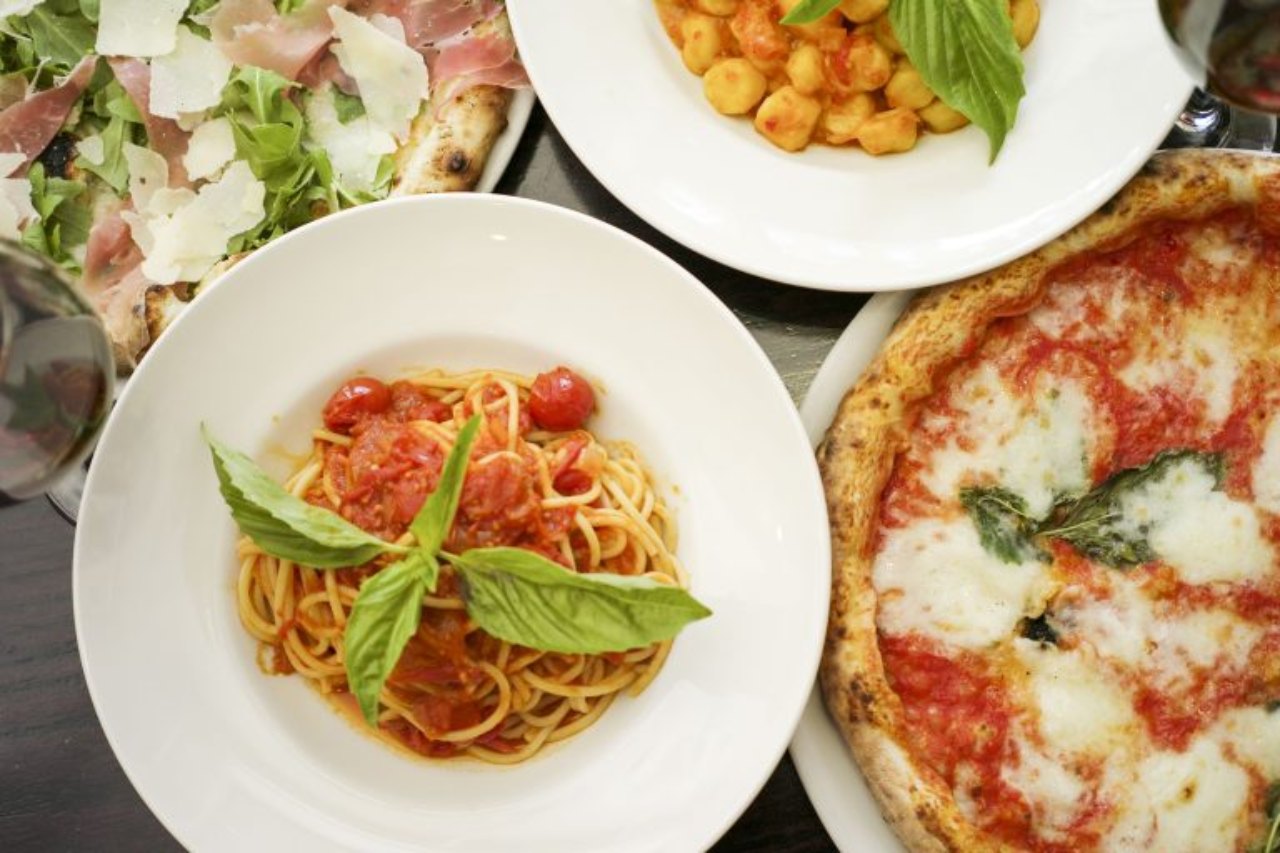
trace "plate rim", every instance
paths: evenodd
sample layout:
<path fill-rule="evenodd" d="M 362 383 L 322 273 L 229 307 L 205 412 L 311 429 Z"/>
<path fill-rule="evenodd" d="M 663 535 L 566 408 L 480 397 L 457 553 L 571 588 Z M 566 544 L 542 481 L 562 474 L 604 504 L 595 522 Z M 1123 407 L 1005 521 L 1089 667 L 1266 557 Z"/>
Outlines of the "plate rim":
<path fill-rule="evenodd" d="M 335 222 L 369 215 L 369 210 L 390 207 L 493 205 L 518 208 L 544 215 L 564 217 L 647 253 L 664 266 L 727 324 L 778 397 L 777 416 L 785 420 L 789 431 L 808 448 L 804 424 L 780 374 L 750 331 L 702 281 L 660 250 L 615 225 L 582 212 L 543 200 L 499 194 L 467 193 L 441 193 L 391 198 L 351 208 L 299 227 L 256 252 L 202 290 L 192 304 L 220 292 L 244 276 L 238 270 L 252 269 L 257 258 L 309 231 L 335 227 Z M 90 660 L 92 653 L 81 640 L 84 634 L 85 606 L 82 589 L 83 566 L 92 558 L 85 553 L 85 530 L 93 526 L 92 497 L 96 494 L 101 455 L 95 455 L 85 482 L 85 508 L 76 527 L 72 556 L 72 600 L 78 659 L 97 722 L 117 762 L 136 794 L 171 836 L 189 850 L 197 839 L 179 828 L 176 817 L 156 809 L 148 789 L 138 784 L 138 756 L 126 759 L 111 728 L 105 722 L 100 688 Z M 718 821 L 706 823 L 706 837 L 691 839 L 692 846 L 707 849 L 727 832 L 758 797 L 786 753 L 807 701 L 808 691 L 798 692 L 783 718 L 789 724 L 778 728 L 777 742 L 760 754 L 767 757 L 767 771 L 763 771 L 732 809 L 726 810 Z M 815 674 L 821 657 L 830 592 L 830 542 L 824 534 L 816 541 L 820 613 L 810 631 L 802 670 Z M 807 451 L 809 492 L 816 496 L 822 531 L 827 529 L 826 507 L 816 460 Z M 109 447 L 119 419 L 112 416 L 104 428 L 96 447 Z M 130 380 L 117 398 L 116 406 L 129 406 L 138 383 Z M 157 363 L 154 351 L 134 372 L 135 377 L 148 375 L 148 365 Z M 167 353 L 174 337 L 165 334 L 152 349 Z M 190 323 L 197 312 L 184 311 L 172 324 Z"/>
<path fill-rule="evenodd" d="M 938 285 L 985 272 L 1019 257 L 1058 237 L 1080 223 L 1131 179 L 1154 152 L 1173 127 L 1178 111 L 1170 115 L 1167 123 L 1122 161 L 1123 166 L 1106 173 L 1107 180 L 1098 182 L 1087 203 L 1081 202 L 1079 210 L 1048 227 L 1042 227 L 1005 247 L 1002 251 L 986 254 L 981 259 L 943 271 L 913 276 L 900 275 L 876 284 L 847 284 L 833 279 L 789 273 L 786 267 L 773 267 L 757 262 L 746 262 L 717 247 L 702 230 L 677 227 L 677 223 L 662 216 L 666 206 L 649 197 L 638 197 L 623 191 L 621 172 L 603 168 L 600 156 L 580 145 L 581 139 L 565 129 L 573 125 L 566 121 L 561 103 L 554 95 L 548 99 L 539 83 L 540 71 L 526 61 L 526 68 L 547 114 L 574 155 L 606 190 L 635 216 L 673 241 L 715 262 L 772 283 L 831 292 L 864 293 L 896 292 Z M 508 0 L 508 13 L 517 41 L 527 44 L 529 39 L 524 25 L 526 4 L 531 6 L 538 0 Z M 1195 88 L 1195 82 L 1187 75 L 1179 110 Z M 536 13 L 530 8 L 526 13 L 531 17 Z"/>

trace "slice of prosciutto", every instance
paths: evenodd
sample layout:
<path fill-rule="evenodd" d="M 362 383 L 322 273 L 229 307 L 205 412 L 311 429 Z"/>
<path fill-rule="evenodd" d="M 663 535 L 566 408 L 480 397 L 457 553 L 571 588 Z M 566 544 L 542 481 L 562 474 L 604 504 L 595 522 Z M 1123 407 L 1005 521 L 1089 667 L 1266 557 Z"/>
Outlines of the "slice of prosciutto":
<path fill-rule="evenodd" d="M 81 283 L 84 291 L 93 299 L 116 285 L 139 267 L 144 256 L 132 237 L 130 228 L 121 214 L 127 207 L 122 203 L 115 200 L 110 206 L 98 210 L 87 240 Z"/>
<path fill-rule="evenodd" d="M 418 50 L 457 36 L 474 26 L 493 17 L 503 10 L 503 4 L 497 0 L 361 0 L 353 8 L 361 14 L 384 14 L 399 19 L 404 27 L 407 43 Z"/>
<path fill-rule="evenodd" d="M 514 57 L 499 65 L 488 68 L 476 70 L 453 78 L 441 83 L 436 97 L 437 113 L 461 93 L 474 86 L 489 85 L 512 89 L 527 87 L 530 83 L 527 73 L 519 60 Z"/>
<path fill-rule="evenodd" d="M 0 152 L 22 154 L 25 162 L 14 174 L 22 174 L 56 136 L 93 76 L 97 56 L 87 56 L 81 60 L 71 72 L 59 85 L 30 95 L 0 112 Z"/>
<path fill-rule="evenodd" d="M 301 7 L 286 15 L 280 14 L 271 0 L 222 0 L 209 24 L 214 43 L 238 66 L 254 66 L 273 71 L 296 82 L 303 70 L 311 65 L 332 39 L 333 29 L 327 10 L 333 6 L 346 6 L 349 0 L 309 0 Z"/>
<path fill-rule="evenodd" d="M 117 80 L 126 91 L 130 99 L 143 117 L 148 139 L 148 147 L 165 158 L 169 165 L 171 186 L 183 186 L 189 183 L 182 161 L 188 146 L 190 135 L 181 129 L 175 120 L 154 115 L 149 111 L 151 68 L 140 59 L 115 57 L 108 60 Z"/>
<path fill-rule="evenodd" d="M 515 55 L 515 42 L 508 34 L 494 31 L 478 35 L 467 35 L 444 42 L 428 52 L 427 57 L 431 80 L 440 82 L 502 65 L 513 59 Z"/>

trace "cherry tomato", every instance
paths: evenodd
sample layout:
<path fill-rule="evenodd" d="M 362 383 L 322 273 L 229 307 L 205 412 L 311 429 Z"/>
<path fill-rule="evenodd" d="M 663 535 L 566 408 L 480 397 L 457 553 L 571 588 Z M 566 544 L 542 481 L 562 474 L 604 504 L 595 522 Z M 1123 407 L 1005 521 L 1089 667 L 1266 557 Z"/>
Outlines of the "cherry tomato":
<path fill-rule="evenodd" d="M 391 393 L 384 383 L 372 377 L 355 377 L 342 385 L 329 400 L 324 409 L 323 416 L 327 428 L 337 432 L 343 432 L 356 424 L 360 416 L 377 414 L 383 412 L 391 405 Z"/>
<path fill-rule="evenodd" d="M 576 468 L 569 468 L 562 472 L 553 479 L 553 486 L 557 492 L 563 495 L 572 496 L 582 494 L 590 490 L 593 481 L 590 475 Z"/>
<path fill-rule="evenodd" d="M 594 409 L 595 397 L 593 389 L 584 378 L 565 367 L 558 367 L 554 370 L 537 375 L 532 385 L 529 406 L 530 413 L 535 423 L 546 430 L 565 431 L 581 428 Z"/>

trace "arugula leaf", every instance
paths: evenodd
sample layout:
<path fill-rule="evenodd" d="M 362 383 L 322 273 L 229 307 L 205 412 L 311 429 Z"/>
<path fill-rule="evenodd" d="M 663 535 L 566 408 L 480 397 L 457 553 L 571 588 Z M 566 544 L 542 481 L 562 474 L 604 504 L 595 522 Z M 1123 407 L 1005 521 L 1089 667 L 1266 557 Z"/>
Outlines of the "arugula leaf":
<path fill-rule="evenodd" d="M 79 0 L 79 8 L 82 15 L 92 23 L 97 24 L 100 16 L 100 0 Z"/>
<path fill-rule="evenodd" d="M 800 2 L 793 6 L 781 20 L 784 25 L 802 25 L 816 22 L 831 12 L 840 4 L 841 0 L 800 0 Z"/>
<path fill-rule="evenodd" d="M 460 499 L 471 448 L 481 421 L 481 416 L 477 414 L 467 421 L 459 433 L 454 446 L 445 462 L 436 488 L 428 498 L 410 525 L 410 529 L 416 538 L 418 547 L 432 553 L 439 551 L 451 529 Z"/>
<path fill-rule="evenodd" d="M 339 122 L 345 125 L 366 114 L 366 109 L 360 96 L 348 95 L 335 87 L 332 92 L 335 109 Z"/>
<path fill-rule="evenodd" d="M 963 487 L 960 492 L 960 501 L 968 512 L 978 530 L 981 543 L 985 549 L 1006 563 L 1014 564 L 1021 563 L 1035 552 L 1031 541 L 1036 529 L 1036 520 L 1029 515 L 1025 500 L 1009 490 L 997 487 Z"/>
<path fill-rule="evenodd" d="M 594 653 L 634 649 L 673 637 L 688 623 L 710 616 L 712 612 L 681 588 L 660 584 L 648 578 L 605 574 L 578 574 L 528 550 L 506 547 L 471 549 L 460 555 L 444 555 L 459 573 L 468 614 L 485 632 L 509 642 L 541 650 L 568 653 Z"/>
<path fill-rule="evenodd" d="M 310 504 L 290 494 L 259 468 L 249 457 L 222 444 L 202 425 L 203 436 L 210 449 L 223 497 L 240 529 L 268 554 L 315 568 L 335 568 L 360 565 L 383 553 L 406 553 L 408 549 L 383 540 L 348 522 L 333 512 Z"/>
<path fill-rule="evenodd" d="M 232 108 L 245 106 L 260 123 L 272 123 L 286 120 L 285 107 L 293 105 L 284 99 L 285 93 L 297 84 L 275 72 L 254 66 L 246 66 L 239 69 L 228 83 L 224 93 L 224 104 Z"/>
<path fill-rule="evenodd" d="M 423 560 L 432 557 L 415 552 L 407 558 L 391 564 L 364 581 L 354 603 L 344 633 L 344 660 L 349 685 L 367 722 L 376 729 L 380 693 L 408 641 L 415 633 L 420 623 L 423 597 L 429 589 L 423 571 Z"/>
<path fill-rule="evenodd" d="M 31 184 L 31 200 L 40 218 L 28 224 L 21 235 L 23 244 L 43 254 L 67 269 L 78 270 L 79 266 L 68 250 L 87 241 L 92 215 L 86 205 L 74 202 L 88 189 L 83 182 L 57 178 L 48 178 L 42 163 L 36 162 L 27 173 Z"/>
<path fill-rule="evenodd" d="M 38 6 L 24 19 L 36 52 L 40 57 L 60 66 L 73 67 L 85 56 L 93 52 L 96 38 L 96 29 L 93 24 L 78 12 L 78 6 L 76 14 L 55 14 L 47 5 Z"/>
<path fill-rule="evenodd" d="M 88 161 L 82 156 L 76 157 L 75 164 L 78 169 L 91 173 L 99 177 L 121 196 L 127 191 L 129 174 L 126 160 L 124 156 L 124 143 L 133 139 L 128 122 L 123 118 L 113 115 L 99 134 L 103 142 L 103 158 L 101 163 L 95 164 Z"/>
<path fill-rule="evenodd" d="M 1268 787 L 1264 803 L 1265 809 L 1265 814 L 1270 822 L 1268 831 L 1265 839 L 1260 846 L 1253 848 L 1258 853 L 1280 853 L 1280 780 L 1272 782 Z"/>
<path fill-rule="evenodd" d="M 965 115 L 986 133 L 990 141 L 990 161 L 994 161 L 1016 119 L 1019 102 L 1025 94 L 1022 60 L 1004 0 L 893 0 L 889 8 L 890 21 L 895 34 L 924 81 L 943 102 Z"/>
<path fill-rule="evenodd" d="M 1121 471 L 1075 502 L 1055 513 L 1038 528 L 1037 535 L 1064 540 L 1090 558 L 1114 568 L 1125 568 L 1155 560 L 1157 556 L 1146 539 L 1146 530 L 1122 523 L 1121 503 L 1124 496 L 1161 477 L 1173 466 L 1185 460 L 1193 460 L 1214 475 L 1218 487 L 1222 485 L 1224 473 L 1222 455 L 1185 450 L 1162 451 L 1146 465 Z"/>

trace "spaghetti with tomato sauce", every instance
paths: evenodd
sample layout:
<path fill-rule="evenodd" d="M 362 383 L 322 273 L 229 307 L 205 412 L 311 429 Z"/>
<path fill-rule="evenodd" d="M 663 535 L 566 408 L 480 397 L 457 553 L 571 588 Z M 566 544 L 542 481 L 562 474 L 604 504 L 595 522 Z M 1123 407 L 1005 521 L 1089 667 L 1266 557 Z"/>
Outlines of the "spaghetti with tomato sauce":
<path fill-rule="evenodd" d="M 532 377 L 496 371 L 449 374 L 437 370 L 390 383 L 362 375 L 347 381 L 328 399 L 309 460 L 285 484 L 291 492 L 390 542 L 409 543 L 409 525 L 439 481 L 444 462 L 466 420 L 483 414 L 445 550 L 455 553 L 479 547 L 510 546 L 533 550 L 575 571 L 641 575 L 683 587 L 688 583 L 675 555 L 676 526 L 635 449 L 626 443 L 601 442 L 584 426 L 595 408 L 595 391 L 580 375 L 563 367 Z M 457 575 L 443 562 L 437 590 L 424 597 L 421 623 L 383 687 L 378 716 L 378 735 L 433 759 L 469 756 L 496 763 L 517 763 L 593 724 L 621 692 L 640 693 L 654 678 L 670 650 L 670 640 L 621 653 L 578 655 L 543 652 L 513 645 L 486 634 L 468 619 Z M 266 673 L 298 674 L 358 720 L 344 669 L 343 631 L 362 583 L 393 561 L 390 556 L 335 571 L 319 571 L 267 555 L 245 536 L 239 543 L 238 607 L 242 623 L 260 643 L 259 664 Z"/>

